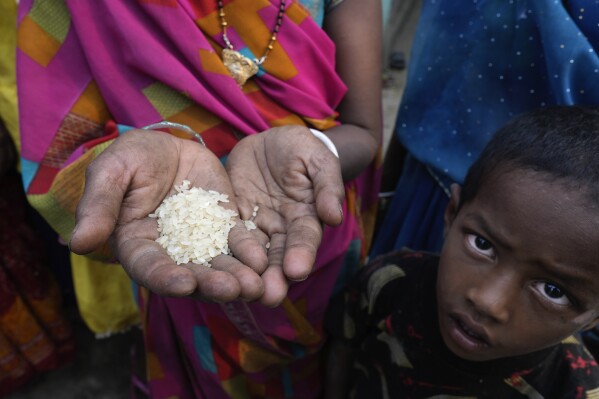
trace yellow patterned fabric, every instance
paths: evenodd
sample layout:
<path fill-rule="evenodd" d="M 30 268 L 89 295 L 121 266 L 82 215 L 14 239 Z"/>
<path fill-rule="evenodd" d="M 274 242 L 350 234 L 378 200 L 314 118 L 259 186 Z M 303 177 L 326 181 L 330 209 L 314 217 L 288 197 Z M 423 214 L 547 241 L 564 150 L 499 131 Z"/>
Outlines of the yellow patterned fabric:
<path fill-rule="evenodd" d="M 20 141 L 18 135 L 18 122 L 17 99 L 15 76 L 16 26 L 17 2 L 10 0 L 0 1 L 0 107 L 0 118 L 8 130 L 18 150 L 20 149 Z"/>
<path fill-rule="evenodd" d="M 99 337 L 104 337 L 116 332 L 122 332 L 139 323 L 139 313 L 133 297 L 130 279 L 119 264 L 110 264 L 93 260 L 88 257 L 71 254 L 73 282 L 80 314 L 88 327 Z M 101 280 L 102 284 L 98 284 Z"/>

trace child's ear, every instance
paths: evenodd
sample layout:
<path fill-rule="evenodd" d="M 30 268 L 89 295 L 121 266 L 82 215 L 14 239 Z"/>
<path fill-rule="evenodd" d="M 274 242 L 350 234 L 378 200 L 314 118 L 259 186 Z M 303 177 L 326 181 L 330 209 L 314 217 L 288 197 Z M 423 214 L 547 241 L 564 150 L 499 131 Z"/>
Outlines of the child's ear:
<path fill-rule="evenodd" d="M 458 183 L 453 183 L 450 188 L 451 196 L 448 204 L 445 210 L 444 217 L 444 236 L 446 236 L 449 229 L 457 213 L 460 201 L 461 187 Z"/>

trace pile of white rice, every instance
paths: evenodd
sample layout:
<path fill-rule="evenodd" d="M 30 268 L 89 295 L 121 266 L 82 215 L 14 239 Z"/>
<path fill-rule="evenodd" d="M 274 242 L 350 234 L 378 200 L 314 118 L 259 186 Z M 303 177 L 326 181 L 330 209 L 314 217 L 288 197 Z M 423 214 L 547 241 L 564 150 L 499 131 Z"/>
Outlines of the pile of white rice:
<path fill-rule="evenodd" d="M 190 188 L 190 182 L 186 180 L 179 186 L 175 186 L 177 193 L 165 199 L 155 212 L 149 216 L 157 219 L 159 236 L 157 240 L 177 264 L 185 264 L 191 262 L 202 265 L 210 266 L 210 261 L 215 257 L 222 254 L 229 254 L 228 239 L 229 232 L 235 224 L 236 212 L 222 207 L 219 203 L 229 203 L 228 195 L 219 193 L 215 191 L 207 191 L 197 187 Z"/>

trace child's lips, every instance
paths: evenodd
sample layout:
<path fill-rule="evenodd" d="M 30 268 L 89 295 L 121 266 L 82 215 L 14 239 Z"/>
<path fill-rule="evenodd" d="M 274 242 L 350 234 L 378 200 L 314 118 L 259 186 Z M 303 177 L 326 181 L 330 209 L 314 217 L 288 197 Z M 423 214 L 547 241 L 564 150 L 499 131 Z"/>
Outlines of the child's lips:
<path fill-rule="evenodd" d="M 467 351 L 478 350 L 491 346 L 489 337 L 484 328 L 480 325 L 472 321 L 468 316 L 453 314 L 450 317 L 450 329 L 449 333 L 453 340 L 462 348 Z"/>

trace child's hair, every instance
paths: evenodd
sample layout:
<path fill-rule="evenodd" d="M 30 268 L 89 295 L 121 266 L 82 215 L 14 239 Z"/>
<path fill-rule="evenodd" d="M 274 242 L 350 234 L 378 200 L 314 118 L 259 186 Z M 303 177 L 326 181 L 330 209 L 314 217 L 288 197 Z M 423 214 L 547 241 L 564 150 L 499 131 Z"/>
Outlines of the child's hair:
<path fill-rule="evenodd" d="M 557 179 L 577 190 L 583 189 L 595 203 L 599 203 L 599 108 L 576 106 L 555 106 L 537 110 L 517 116 L 497 131 L 468 172 L 460 196 L 460 206 L 473 199 L 480 187 L 493 172 L 517 169 L 527 169 L 540 172 L 548 179 Z"/>

